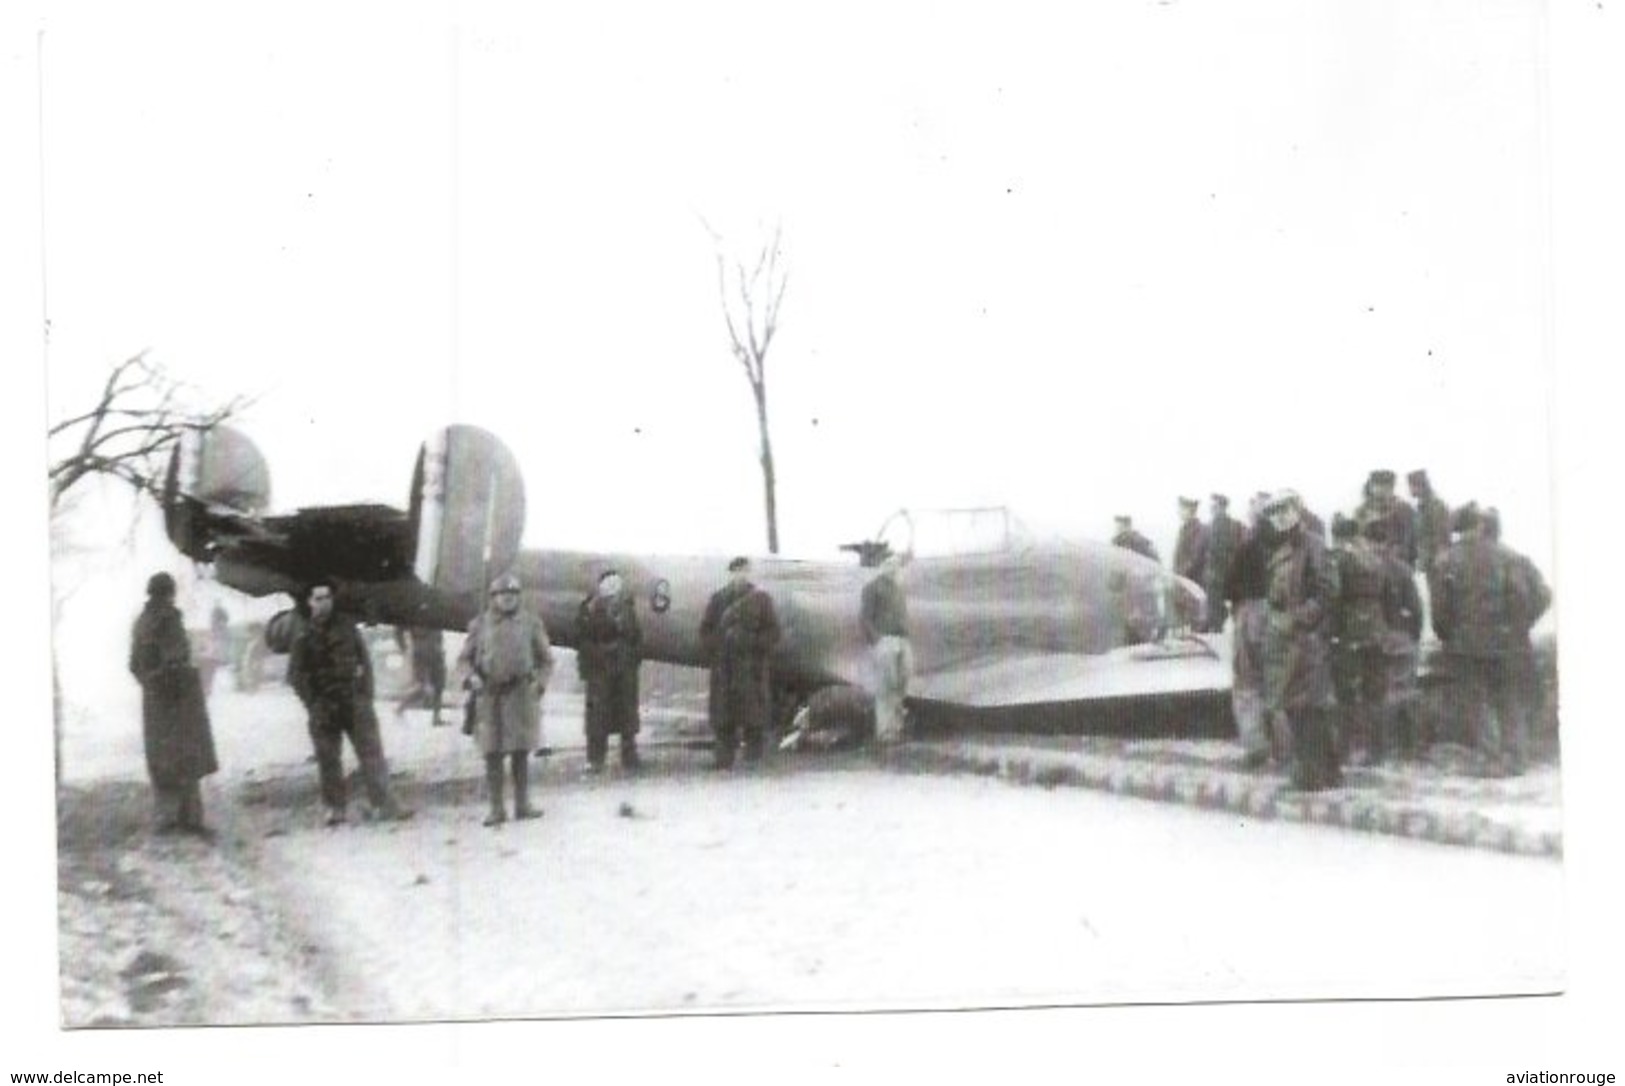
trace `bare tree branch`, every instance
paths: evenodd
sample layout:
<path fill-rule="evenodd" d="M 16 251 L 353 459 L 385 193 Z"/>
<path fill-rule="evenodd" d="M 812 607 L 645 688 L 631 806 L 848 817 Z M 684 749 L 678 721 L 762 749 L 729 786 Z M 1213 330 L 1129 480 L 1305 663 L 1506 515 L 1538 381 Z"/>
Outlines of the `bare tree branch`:
<path fill-rule="evenodd" d="M 93 474 L 113 478 L 143 493 L 158 493 L 168 451 L 186 431 L 217 426 L 248 406 L 252 399 L 238 395 L 225 403 L 202 408 L 191 406 L 197 395 L 142 351 L 111 367 L 94 405 L 53 424 L 46 433 L 52 450 L 48 474 L 52 512 L 64 508 L 64 500 L 74 486 Z"/>
<path fill-rule="evenodd" d="M 729 282 L 730 265 L 724 254 L 723 238 L 701 215 L 699 220 L 711 239 L 716 253 L 719 298 L 732 352 L 746 373 L 757 418 L 769 552 L 778 553 L 776 481 L 769 423 L 765 362 L 777 329 L 779 308 L 784 296 L 788 278 L 780 268 L 782 226 L 776 226 L 770 240 L 758 250 L 750 267 L 737 258 L 731 265 L 733 283 Z"/>

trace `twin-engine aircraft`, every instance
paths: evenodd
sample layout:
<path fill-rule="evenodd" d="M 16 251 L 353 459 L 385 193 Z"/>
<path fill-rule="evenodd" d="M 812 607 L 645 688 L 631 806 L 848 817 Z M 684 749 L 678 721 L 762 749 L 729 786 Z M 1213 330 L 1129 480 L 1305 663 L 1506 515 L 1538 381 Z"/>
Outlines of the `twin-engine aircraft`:
<path fill-rule="evenodd" d="M 380 505 L 329 506 L 267 516 L 270 471 L 255 444 L 242 433 L 222 426 L 189 434 L 172 455 L 163 496 L 166 532 L 182 554 L 213 567 L 218 582 L 254 596 L 285 593 L 296 600 L 317 577 L 335 582 L 338 606 L 364 622 L 463 630 L 485 603 L 488 582 L 503 571 L 516 572 L 556 644 L 575 646 L 577 609 L 605 568 L 616 567 L 636 599 L 646 658 L 698 667 L 709 665 L 698 632 L 708 598 L 727 581 L 726 556 L 686 556 L 520 548 L 526 500 L 521 472 L 509 448 L 487 431 L 457 424 L 436 432 L 419 451 L 406 510 Z M 1137 554 L 1102 543 L 1041 543 L 1005 524 L 1001 539 L 942 555 L 912 555 L 903 568 L 916 670 L 909 701 L 912 717 L 1046 730 L 1068 728 L 1083 716 L 1108 726 L 1224 712 L 1229 670 L 1211 642 L 1187 633 L 1202 612 L 1202 591 Z M 868 680 L 870 663 L 859 620 L 860 593 L 879 558 L 900 544 L 884 539 L 849 545 L 863 560 L 832 562 L 753 558 L 751 580 L 772 597 L 783 633 L 772 665 L 776 699 L 786 722 L 800 709 L 850 714 Z M 297 620 L 287 611 L 267 626 L 272 650 L 285 652 Z"/>

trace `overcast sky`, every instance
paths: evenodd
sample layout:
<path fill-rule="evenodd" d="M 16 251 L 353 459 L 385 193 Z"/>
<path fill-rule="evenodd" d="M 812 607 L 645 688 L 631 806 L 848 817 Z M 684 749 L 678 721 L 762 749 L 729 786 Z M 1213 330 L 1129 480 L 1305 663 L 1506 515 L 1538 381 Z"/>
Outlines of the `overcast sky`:
<path fill-rule="evenodd" d="M 474 421 L 507 439 L 528 472 L 531 542 L 730 551 L 763 545 L 749 389 L 727 350 L 705 217 L 743 254 L 779 222 L 791 280 L 769 366 L 786 550 L 827 556 L 901 505 L 1011 503 L 1030 521 L 1102 536 L 1120 509 L 1166 537 L 1178 493 L 1298 485 L 1324 510 L 1353 503 L 1368 468 L 1430 466 L 1444 496 L 1500 503 L 1515 541 L 1547 553 L 1547 251 L 1537 7 L 1526 3 L 1253 3 L 1213 7 L 1181 1 L 1092 5 L 1061 17 L 1052 5 L 829 7 L 583 5 L 523 17 L 477 5 L 404 5 L 369 20 L 280 6 L 268 21 L 47 24 L 43 48 L 50 378 L 61 409 L 120 358 L 143 348 L 214 395 L 258 394 L 244 425 L 270 457 L 277 508 L 359 499 L 403 503 L 416 444 L 436 424 Z"/>

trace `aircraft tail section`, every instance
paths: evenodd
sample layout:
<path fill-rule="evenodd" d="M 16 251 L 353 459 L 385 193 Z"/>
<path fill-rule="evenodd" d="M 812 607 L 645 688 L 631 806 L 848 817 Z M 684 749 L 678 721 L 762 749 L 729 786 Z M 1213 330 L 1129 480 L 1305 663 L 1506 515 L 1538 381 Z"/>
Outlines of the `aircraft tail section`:
<path fill-rule="evenodd" d="M 513 454 L 502 441 L 488 431 L 468 425 L 452 425 L 437 431 L 423 444 L 414 471 L 409 517 L 413 550 L 413 570 L 419 582 L 450 594 L 481 594 L 491 578 L 511 569 L 518 554 L 526 511 L 523 478 Z"/>

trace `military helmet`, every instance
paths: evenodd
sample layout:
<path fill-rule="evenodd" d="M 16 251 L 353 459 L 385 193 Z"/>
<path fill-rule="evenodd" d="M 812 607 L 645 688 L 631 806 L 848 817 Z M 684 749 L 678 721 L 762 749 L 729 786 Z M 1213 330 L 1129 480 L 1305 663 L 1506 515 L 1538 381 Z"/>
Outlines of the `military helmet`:
<path fill-rule="evenodd" d="M 521 591 L 522 586 L 518 577 L 510 572 L 501 575 L 491 582 L 489 591 L 492 596 L 509 591 L 516 592 Z"/>

